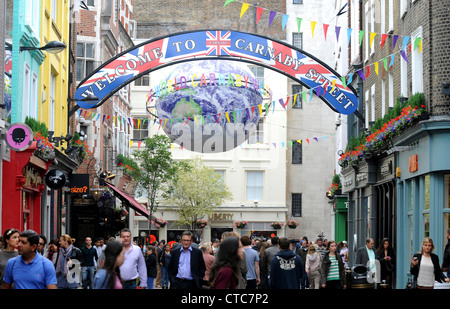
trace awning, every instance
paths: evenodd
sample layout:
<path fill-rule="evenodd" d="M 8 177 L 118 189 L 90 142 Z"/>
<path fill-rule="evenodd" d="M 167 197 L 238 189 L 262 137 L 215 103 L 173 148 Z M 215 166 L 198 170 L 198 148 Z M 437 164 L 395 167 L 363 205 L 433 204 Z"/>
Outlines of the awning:
<path fill-rule="evenodd" d="M 138 202 L 132 197 L 121 191 L 117 188 L 111 184 L 105 182 L 106 185 L 113 190 L 114 195 L 129 206 L 142 215 L 148 218 L 149 218 L 150 214 L 148 210 L 142 205 Z"/>

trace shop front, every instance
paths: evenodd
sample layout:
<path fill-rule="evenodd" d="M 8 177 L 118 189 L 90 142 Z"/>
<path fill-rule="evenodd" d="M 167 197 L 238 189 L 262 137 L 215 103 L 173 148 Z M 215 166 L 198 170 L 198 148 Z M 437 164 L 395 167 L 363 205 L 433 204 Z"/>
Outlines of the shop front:
<path fill-rule="evenodd" d="M 444 246 L 447 242 L 446 236 L 447 230 L 450 226 L 450 206 L 449 202 L 450 188 L 450 161 L 448 157 L 450 150 L 450 121 L 435 121 L 430 120 L 421 122 L 393 141 L 399 151 L 395 153 L 399 164 L 397 188 L 397 247 L 397 288 L 405 288 L 408 278 L 411 255 L 419 251 L 424 237 L 432 237 L 435 247 L 434 253 L 438 255 L 440 263 L 442 263 Z"/>
<path fill-rule="evenodd" d="M 21 231 L 28 229 L 32 229 L 41 234 L 41 198 L 45 188 L 44 177 L 53 160 L 45 160 L 35 155 L 37 147 L 35 140 L 26 150 L 20 151 L 10 150 L 10 161 L 3 160 L 2 217 L 2 226 L 4 229 L 11 228 L 15 228 Z"/>
<path fill-rule="evenodd" d="M 356 250 L 365 245 L 365 241 L 367 237 L 374 237 L 375 234 L 376 220 L 374 209 L 374 189 L 373 185 L 376 181 L 376 164 L 371 160 L 362 160 L 357 163 L 343 169 L 341 173 L 343 177 L 342 186 L 342 193 L 348 194 L 348 209 L 347 213 L 348 219 L 348 244 L 350 252 L 349 259 L 349 265 L 353 265 L 356 258 Z"/>

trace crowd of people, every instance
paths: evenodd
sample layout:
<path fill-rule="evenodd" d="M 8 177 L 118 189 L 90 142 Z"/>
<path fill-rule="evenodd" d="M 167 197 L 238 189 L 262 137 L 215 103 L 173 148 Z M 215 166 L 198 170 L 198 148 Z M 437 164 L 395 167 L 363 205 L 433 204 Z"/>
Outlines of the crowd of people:
<path fill-rule="evenodd" d="M 31 230 L 21 231 L 14 229 L 6 229 L 1 240 L 2 249 L 0 253 L 0 286 L 4 289 L 12 288 L 21 289 L 152 289 L 156 287 L 168 289 L 345 289 L 348 285 L 346 271 L 349 267 L 349 252 L 346 240 L 339 242 L 318 238 L 314 243 L 304 236 L 298 243 L 285 238 L 274 236 L 267 240 L 253 239 L 246 235 L 242 236 L 235 232 L 224 232 L 220 239 L 200 244 L 195 243 L 193 232 L 184 231 L 178 242 L 157 241 L 143 248 L 133 242 L 131 231 L 126 228 L 121 230 L 119 239 L 111 238 L 106 241 L 101 237 L 94 240 L 87 236 L 81 248 L 74 246 L 75 240 L 68 235 L 63 235 L 48 242 L 46 238 Z M 411 261 L 411 273 L 414 277 L 414 288 L 433 289 L 435 282 L 450 282 L 450 276 L 445 276 L 443 271 L 448 271 L 450 262 L 450 229 L 447 234 L 449 242 L 445 248 L 442 269 L 437 255 L 431 252 L 435 249 L 432 239 L 428 237 L 423 240 L 420 252 L 414 255 Z M 374 240 L 368 237 L 364 246 L 357 250 L 355 264 L 367 266 L 368 273 L 376 274 L 381 281 L 392 287 L 392 281 L 396 265 L 395 252 L 389 239 L 383 239 L 378 249 L 374 249 Z"/>

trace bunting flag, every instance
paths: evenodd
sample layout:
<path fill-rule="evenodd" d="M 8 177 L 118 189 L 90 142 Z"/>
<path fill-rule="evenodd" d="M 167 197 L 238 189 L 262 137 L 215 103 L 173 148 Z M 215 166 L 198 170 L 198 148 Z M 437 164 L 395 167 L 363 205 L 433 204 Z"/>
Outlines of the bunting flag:
<path fill-rule="evenodd" d="M 315 27 L 317 23 L 316 21 L 312 21 L 310 22 L 311 24 L 312 38 L 314 38 L 314 33 Z"/>
<path fill-rule="evenodd" d="M 249 5 L 248 3 L 243 3 L 241 9 L 240 18 L 242 18 L 242 17 L 246 11 L 248 9 Z"/>
<path fill-rule="evenodd" d="M 374 65 L 375 71 L 377 75 L 379 75 L 378 68 L 378 62 L 375 62 Z"/>
<path fill-rule="evenodd" d="M 374 39 L 376 35 L 376 33 L 372 32 L 370 34 L 370 48 L 372 48 Z"/>
<path fill-rule="evenodd" d="M 271 24 L 277 13 L 276 11 L 271 11 L 269 15 L 269 28 Z"/>
<path fill-rule="evenodd" d="M 381 43 L 381 48 L 382 50 L 385 43 L 386 39 L 388 36 L 387 34 L 382 34 Z"/>
<path fill-rule="evenodd" d="M 339 41 L 339 36 L 341 27 L 337 26 L 335 26 L 336 40 L 338 43 Z"/>
<path fill-rule="evenodd" d="M 282 30 L 284 31 L 286 25 L 289 18 L 289 15 L 283 14 L 282 21 Z"/>
<path fill-rule="evenodd" d="M 302 18 L 297 18 L 297 24 L 299 34 L 301 31 L 300 30 L 301 26 Z"/>
<path fill-rule="evenodd" d="M 257 24 L 259 24 L 260 18 L 264 10 L 270 11 L 269 22 L 269 28 L 274 18 L 278 13 L 282 14 L 282 30 L 284 31 L 288 21 L 290 15 L 284 13 L 266 9 L 256 5 L 252 4 L 256 9 L 256 18 Z M 388 37 L 390 34 L 382 33 L 370 32 L 370 47 L 372 48 L 375 37 L 379 34 L 381 37 L 381 48 L 382 50 Z M 410 37 L 407 36 L 393 35 L 393 47 L 395 49 L 397 41 L 399 37 L 403 37 L 404 42 L 403 44 L 405 48 Z M 249 6 L 249 3 L 238 1 L 238 2 L 242 3 L 240 17 L 241 18 L 247 10 Z M 324 37 L 326 42 L 329 24 L 323 23 Z M 347 41 L 349 45 L 351 41 L 351 34 L 353 30 L 352 28 L 347 28 Z M 341 27 L 335 26 L 336 42 L 339 42 L 339 38 Z M 296 17 L 297 23 L 298 32 L 301 32 L 301 23 L 304 18 Z M 311 21 L 311 34 L 314 39 L 314 31 L 317 21 Z M 359 43 L 361 46 L 365 31 L 360 29 L 359 34 Z M 421 38 L 417 38 L 417 43 L 414 44 L 414 49 L 419 47 L 419 53 L 421 50 L 420 46 L 421 42 Z M 226 0 L 223 7 L 227 6 L 230 3 L 238 0 Z"/>
<path fill-rule="evenodd" d="M 263 11 L 264 11 L 264 9 L 260 7 L 257 7 L 256 12 L 257 10 L 257 24 L 258 24 Z"/>
<path fill-rule="evenodd" d="M 327 33 L 329 25 L 327 24 L 323 24 L 323 27 L 325 42 L 327 38 Z"/>

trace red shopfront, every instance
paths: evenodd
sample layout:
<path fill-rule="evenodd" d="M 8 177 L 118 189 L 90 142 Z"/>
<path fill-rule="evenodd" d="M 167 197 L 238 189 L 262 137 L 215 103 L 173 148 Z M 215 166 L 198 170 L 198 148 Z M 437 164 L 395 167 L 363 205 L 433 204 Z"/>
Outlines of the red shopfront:
<path fill-rule="evenodd" d="M 4 230 L 8 228 L 15 228 L 21 231 L 31 229 L 41 234 L 41 197 L 45 187 L 44 177 L 53 160 L 46 161 L 34 155 L 36 148 L 35 140 L 28 149 L 19 152 L 11 150 L 10 161 L 3 161 L 2 216 L 2 226 Z"/>

